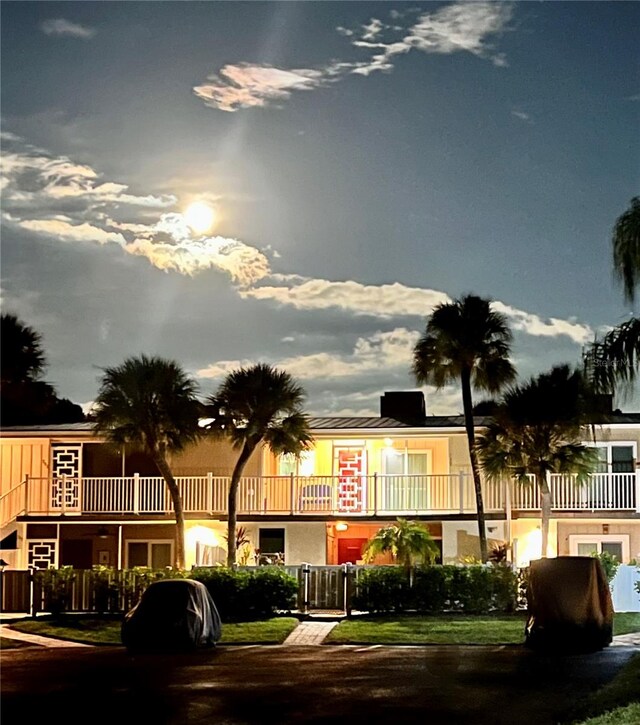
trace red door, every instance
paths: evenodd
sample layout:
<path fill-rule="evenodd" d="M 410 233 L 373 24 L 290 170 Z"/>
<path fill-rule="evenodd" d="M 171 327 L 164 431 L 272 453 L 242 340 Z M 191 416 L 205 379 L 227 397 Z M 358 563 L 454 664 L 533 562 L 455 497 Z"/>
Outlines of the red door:
<path fill-rule="evenodd" d="M 368 539 L 364 538 L 342 538 L 338 540 L 338 564 L 350 563 L 354 564 L 362 558 L 362 550 Z"/>

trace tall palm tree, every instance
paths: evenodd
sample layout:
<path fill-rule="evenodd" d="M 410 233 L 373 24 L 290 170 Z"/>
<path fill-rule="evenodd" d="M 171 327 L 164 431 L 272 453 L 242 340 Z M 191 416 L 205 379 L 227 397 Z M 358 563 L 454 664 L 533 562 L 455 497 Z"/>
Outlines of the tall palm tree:
<path fill-rule="evenodd" d="M 290 454 L 297 456 L 310 447 L 312 440 L 307 418 L 302 409 L 305 392 L 288 373 L 265 364 L 258 364 L 247 367 L 243 367 L 228 374 L 216 393 L 208 399 L 214 412 L 214 419 L 209 428 L 216 433 L 229 438 L 236 449 L 240 452 L 233 470 L 228 495 L 228 543 L 227 566 L 232 567 L 236 561 L 237 495 L 241 476 L 250 457 L 261 443 L 265 443 L 275 455 Z"/>
<path fill-rule="evenodd" d="M 606 333 L 602 340 L 597 340 L 587 351 L 585 358 L 585 367 L 595 386 L 603 392 L 613 392 L 617 386 L 628 390 L 635 380 L 640 362 L 640 320 L 635 316 Z M 612 233 L 613 263 L 615 275 L 622 284 L 625 300 L 634 303 L 637 285 L 640 281 L 640 197 L 633 197 L 629 206 L 616 220 Z"/>
<path fill-rule="evenodd" d="M 408 569 L 417 563 L 433 563 L 439 554 L 439 550 L 427 529 L 420 523 L 399 518 L 396 523 L 382 528 L 368 541 L 363 550 L 363 556 L 366 561 L 371 561 L 379 554 L 390 553 L 396 562 Z"/>
<path fill-rule="evenodd" d="M 448 303 L 439 304 L 434 310 L 428 321 L 425 331 L 414 348 L 413 373 L 418 384 L 430 384 L 439 389 L 446 385 L 459 381 L 461 385 L 464 418 L 475 491 L 481 560 L 486 563 L 488 554 L 480 473 L 475 448 L 472 389 L 496 394 L 515 378 L 515 370 L 509 359 L 512 336 L 505 316 L 491 309 L 491 301 L 472 295 L 467 295 Z"/>
<path fill-rule="evenodd" d="M 584 426 L 592 422 L 593 399 L 591 391 L 581 371 L 573 370 L 567 365 L 561 365 L 505 392 L 491 424 L 477 439 L 477 449 L 482 469 L 490 479 L 500 479 L 506 476 L 515 478 L 520 484 L 530 484 L 528 474 L 532 474 L 540 494 L 541 508 L 542 556 L 548 556 L 549 525 L 553 501 L 548 482 L 548 473 L 567 473 L 576 474 L 578 485 L 584 483 L 595 469 L 598 459 L 596 449 L 581 444 L 581 434 Z"/>
<path fill-rule="evenodd" d="M 176 362 L 158 357 L 129 357 L 121 365 L 104 369 L 95 405 L 95 431 L 113 443 L 133 445 L 150 456 L 164 479 L 172 500 L 176 521 L 176 541 L 175 564 L 176 568 L 184 568 L 184 515 L 181 496 L 168 460 L 169 455 L 180 451 L 200 437 L 199 419 L 202 407 L 196 396 L 197 385 Z"/>

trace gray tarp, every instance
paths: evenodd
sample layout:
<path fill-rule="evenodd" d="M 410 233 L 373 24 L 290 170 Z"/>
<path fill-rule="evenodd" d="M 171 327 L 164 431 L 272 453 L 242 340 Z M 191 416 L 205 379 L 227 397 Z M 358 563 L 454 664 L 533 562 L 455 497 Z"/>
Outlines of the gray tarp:
<path fill-rule="evenodd" d="M 528 620 L 526 628 L 526 641 L 530 647 L 571 651 L 585 651 L 599 649 L 609 644 L 612 638 L 613 608 L 607 579 L 599 560 L 592 557 L 559 557 L 552 559 L 542 559 L 531 562 L 528 577 L 527 597 L 528 601 Z"/>
<path fill-rule="evenodd" d="M 189 649 L 204 646 L 212 646 L 221 637 L 221 624 L 219 615 L 212 598 L 205 586 L 200 582 L 184 579 L 170 579 L 153 582 L 143 594 L 140 601 L 125 617 L 121 632 L 123 644 L 130 650 L 164 650 Z"/>

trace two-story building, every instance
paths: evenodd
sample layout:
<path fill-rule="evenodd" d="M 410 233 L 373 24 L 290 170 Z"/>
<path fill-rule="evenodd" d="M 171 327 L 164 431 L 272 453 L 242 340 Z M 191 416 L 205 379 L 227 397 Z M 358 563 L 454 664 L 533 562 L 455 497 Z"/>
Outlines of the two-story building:
<path fill-rule="evenodd" d="M 256 452 L 246 467 L 239 489 L 238 519 L 249 543 L 239 548 L 248 563 L 255 563 L 257 549 L 262 561 L 282 559 L 288 564 L 336 564 L 360 561 L 362 545 L 382 526 L 400 516 L 424 522 L 439 545 L 444 562 L 454 562 L 478 553 L 475 497 L 462 416 L 425 416 L 422 394 L 387 394 L 383 397 L 380 417 L 311 418 L 315 447 L 300 459 L 273 456 L 266 448 Z M 166 487 L 152 461 L 139 452 L 113 446 L 95 436 L 89 423 L 17 427 L 3 430 L 0 442 L 1 466 L 0 514 L 1 556 L 14 568 L 72 565 L 82 569 L 97 564 L 120 567 L 170 565 L 173 559 L 175 521 Z M 585 554 L 606 549 L 625 562 L 640 557 L 640 476 L 637 466 L 640 414 L 606 414 L 593 433 L 585 431 L 585 443 L 598 447 L 601 463 L 587 485 L 578 485 L 573 475 L 552 475 L 553 508 L 549 543 L 556 554 Z M 208 436 L 170 461 L 181 488 L 186 516 L 186 566 L 214 564 L 225 560 L 226 506 L 230 476 L 237 454 L 228 443 Z M 536 487 L 506 481 L 483 483 L 489 542 L 511 542 L 514 560 L 521 565 L 541 555 L 540 510 Z M 477 417 L 475 423 L 480 431 L 488 420 Z"/>

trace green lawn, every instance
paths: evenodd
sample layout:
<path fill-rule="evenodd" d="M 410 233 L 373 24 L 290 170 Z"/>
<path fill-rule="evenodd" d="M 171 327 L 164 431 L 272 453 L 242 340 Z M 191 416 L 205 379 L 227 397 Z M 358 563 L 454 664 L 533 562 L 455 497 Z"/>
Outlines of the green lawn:
<path fill-rule="evenodd" d="M 584 723 L 591 725 L 635 725 L 640 722 L 640 655 L 636 655 L 623 667 L 613 680 L 595 693 L 576 709 L 572 716 L 572 720 L 580 719 Z"/>
<path fill-rule="evenodd" d="M 344 621 L 334 628 L 327 639 L 329 643 L 397 644 L 523 644 L 525 617 L 521 614 L 511 615 L 457 615 L 365 617 Z M 640 631 L 640 613 L 621 613 L 614 616 L 614 635 Z"/>
<path fill-rule="evenodd" d="M 618 635 L 636 632 L 640 632 L 640 612 L 631 612 L 627 613 L 616 613 L 614 616 L 614 635 Z"/>
<path fill-rule="evenodd" d="M 25 632 L 95 645 L 121 645 L 120 632 L 121 623 L 119 619 L 110 619 L 82 616 L 78 617 L 71 615 L 58 622 L 42 619 L 21 621 L 11 625 L 14 629 Z M 260 621 L 224 624 L 220 644 L 256 643 L 265 644 L 280 644 L 298 624 L 298 620 L 294 618 L 279 617 Z"/>
<path fill-rule="evenodd" d="M 524 616 L 520 615 L 485 616 L 481 615 L 441 615 L 437 616 L 402 616 L 368 617 L 344 621 L 331 631 L 327 641 L 333 643 L 412 644 L 521 644 L 524 640 Z"/>
<path fill-rule="evenodd" d="M 638 725 L 640 722 L 640 703 L 634 703 L 624 707 L 617 708 L 602 715 L 584 721 L 578 725 Z"/>
<path fill-rule="evenodd" d="M 28 643 L 13 639 L 5 637 L 0 637 L 0 650 L 9 649 L 16 649 L 31 646 L 39 646 L 37 645 L 32 645 Z"/>

